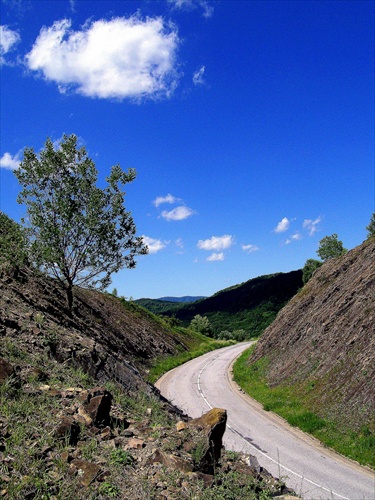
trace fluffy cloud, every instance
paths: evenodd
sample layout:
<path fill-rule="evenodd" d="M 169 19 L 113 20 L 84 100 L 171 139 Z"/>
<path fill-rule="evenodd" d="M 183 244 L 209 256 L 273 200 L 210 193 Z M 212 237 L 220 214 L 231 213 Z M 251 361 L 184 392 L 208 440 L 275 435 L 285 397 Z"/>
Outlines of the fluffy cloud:
<path fill-rule="evenodd" d="M 161 197 L 163 196 L 158 197 L 154 200 L 153 204 L 157 207 L 162 204 L 167 203 L 172 204 L 182 201 L 178 198 L 177 198 L 170 194 L 165 195 L 167 196 Z"/>
<path fill-rule="evenodd" d="M 10 153 L 6 152 L 0 159 L 0 168 L 8 169 L 10 170 L 14 170 L 18 168 L 20 164 L 20 160 L 16 154 L 13 158 Z"/>
<path fill-rule="evenodd" d="M 242 245 L 242 250 L 245 252 L 249 253 L 249 254 L 259 250 L 259 248 L 258 246 L 251 244 L 247 244 L 249 245 Z"/>
<path fill-rule="evenodd" d="M 193 81 L 194 85 L 203 85 L 205 82 L 203 77 L 205 70 L 205 66 L 203 66 L 193 74 Z"/>
<path fill-rule="evenodd" d="M 207 259 L 207 261 L 213 262 L 214 261 L 222 261 L 224 260 L 224 256 L 223 252 L 217 253 L 219 252 L 213 252 Z"/>
<path fill-rule="evenodd" d="M 15 31 L 10 29 L 6 26 L 0 26 L 0 65 L 7 64 L 4 55 L 11 51 L 14 47 L 20 40 L 19 34 Z"/>
<path fill-rule="evenodd" d="M 198 6 L 203 9 L 203 16 L 207 18 L 211 17 L 213 15 L 214 9 L 213 5 L 209 1 L 205 0 L 168 0 L 168 2 L 176 8 L 189 10 L 194 8 Z"/>
<path fill-rule="evenodd" d="M 61 92 L 73 89 L 85 96 L 103 98 L 115 98 L 120 99 L 129 98 L 138 99 L 144 97 L 168 97 L 177 85 L 177 75 L 175 67 L 176 53 L 179 41 L 176 29 L 172 27 L 166 27 L 162 18 L 148 18 L 144 21 L 135 16 L 129 18 L 119 17 L 108 21 L 100 20 L 84 26 L 81 31 L 71 31 L 71 21 L 64 19 L 56 22 L 50 27 L 43 27 L 31 50 L 25 57 L 29 69 L 40 72 L 46 79 L 57 83 Z"/>
<path fill-rule="evenodd" d="M 145 245 L 147 245 L 149 254 L 154 254 L 165 248 L 168 243 L 169 242 L 162 242 L 161 240 L 152 238 L 146 236 L 142 236 L 143 241 Z"/>
<path fill-rule="evenodd" d="M 290 225 L 290 221 L 291 222 L 287 217 L 284 217 L 277 225 L 275 229 L 273 230 L 277 233 L 281 233 L 287 231 Z"/>
<path fill-rule="evenodd" d="M 161 215 L 165 220 L 170 221 L 176 221 L 183 220 L 191 216 L 195 213 L 191 208 L 184 206 L 179 206 L 170 211 L 162 211 Z"/>
<path fill-rule="evenodd" d="M 318 230 L 318 226 L 322 219 L 321 215 L 320 217 L 319 215 L 315 220 L 307 219 L 304 220 L 303 224 L 303 228 L 307 230 L 310 236 L 313 236 Z"/>
<path fill-rule="evenodd" d="M 205 240 L 199 240 L 197 246 L 200 249 L 210 251 L 218 251 L 230 248 L 234 244 L 234 240 L 233 236 L 229 235 L 224 235 L 220 237 L 214 236 L 209 239 Z"/>

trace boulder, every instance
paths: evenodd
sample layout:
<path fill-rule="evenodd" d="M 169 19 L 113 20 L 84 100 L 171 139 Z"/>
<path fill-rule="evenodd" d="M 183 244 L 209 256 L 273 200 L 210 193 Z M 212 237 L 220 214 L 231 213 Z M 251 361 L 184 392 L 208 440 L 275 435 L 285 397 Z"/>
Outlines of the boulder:
<path fill-rule="evenodd" d="M 194 440 L 194 446 L 192 450 L 192 454 L 197 470 L 208 474 L 212 474 L 216 464 L 219 460 L 221 456 L 222 440 L 226 428 L 227 414 L 225 409 L 214 408 L 200 417 L 189 421 L 189 428 L 196 431 L 196 436 Z"/>
<path fill-rule="evenodd" d="M 159 449 L 156 449 L 152 454 L 146 461 L 146 465 L 151 465 L 156 463 L 160 463 L 165 467 L 175 469 L 173 470 L 178 470 L 182 472 L 192 472 L 193 468 L 192 464 L 188 461 L 176 456 L 170 454 L 166 454 Z"/>
<path fill-rule="evenodd" d="M 77 445 L 78 437 L 80 432 L 80 428 L 77 422 L 75 422 L 73 418 L 69 416 L 63 416 L 54 431 L 54 437 L 58 439 L 62 439 L 69 438 L 69 444 L 73 446 Z"/>
<path fill-rule="evenodd" d="M 80 475 L 80 481 L 83 486 L 88 486 L 96 479 L 102 469 L 97 465 L 91 462 L 86 461 L 78 459 L 72 460 L 72 465 L 77 468 Z"/>
<path fill-rule="evenodd" d="M 84 403 L 84 407 L 85 411 L 93 421 L 94 426 L 101 427 L 105 427 L 110 425 L 110 412 L 112 400 L 112 396 L 105 388 L 101 387 L 96 387 L 88 392 L 86 402 Z"/>

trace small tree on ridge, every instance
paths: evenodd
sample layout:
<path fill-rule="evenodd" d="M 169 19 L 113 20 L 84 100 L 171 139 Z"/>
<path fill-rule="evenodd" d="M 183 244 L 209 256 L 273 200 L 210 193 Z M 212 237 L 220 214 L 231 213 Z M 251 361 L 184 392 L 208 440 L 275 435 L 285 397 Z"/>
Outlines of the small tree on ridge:
<path fill-rule="evenodd" d="M 325 237 L 319 242 L 319 247 L 317 251 L 318 256 L 324 261 L 328 260 L 328 259 L 337 257 L 341 256 L 347 252 L 343 245 L 342 241 L 338 240 L 338 234 L 333 234 Z"/>
<path fill-rule="evenodd" d="M 135 257 L 148 252 L 141 237 L 135 237 L 136 229 L 131 213 L 126 211 L 124 204 L 125 193 L 120 187 L 135 180 L 135 170 L 123 171 L 119 165 L 113 166 L 107 180 L 107 187 L 101 189 L 96 186 L 98 173 L 94 163 L 88 156 L 85 147 L 77 148 L 77 137 L 65 135 L 56 150 L 51 140 L 47 139 L 44 150 L 38 156 L 31 147 L 25 149 L 23 159 L 15 174 L 22 188 L 17 201 L 26 205 L 31 238 L 33 259 L 45 272 L 58 280 L 65 289 L 70 313 L 73 306 L 73 286 L 78 285 L 89 288 L 105 289 L 110 283 L 110 275 L 125 267 L 132 268 L 136 266 Z"/>

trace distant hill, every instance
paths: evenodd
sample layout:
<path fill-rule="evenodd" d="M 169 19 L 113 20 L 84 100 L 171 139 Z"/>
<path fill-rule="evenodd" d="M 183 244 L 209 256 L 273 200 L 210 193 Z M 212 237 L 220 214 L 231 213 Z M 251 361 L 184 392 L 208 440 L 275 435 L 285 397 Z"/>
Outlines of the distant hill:
<path fill-rule="evenodd" d="M 216 337 L 223 330 L 232 331 L 242 329 L 249 335 L 258 336 L 275 318 L 278 312 L 297 292 L 302 286 L 302 270 L 287 272 L 258 277 L 220 291 L 210 297 L 199 300 L 192 303 L 171 303 L 164 300 L 141 299 L 136 302 L 152 312 L 176 317 L 185 325 L 189 324 L 195 315 L 207 316 L 213 328 L 213 333 Z"/>
<path fill-rule="evenodd" d="M 205 296 L 185 296 L 181 297 L 163 297 L 155 300 L 170 302 L 187 303 L 194 302 L 198 300 L 206 298 Z"/>
<path fill-rule="evenodd" d="M 181 305 L 194 302 L 201 299 L 205 297 L 197 297 L 185 296 L 180 298 L 174 297 L 163 297 L 159 299 L 155 299 L 143 298 L 134 300 L 135 303 L 143 307 L 149 311 L 155 314 L 165 314 L 170 315 L 169 313 L 176 308 L 179 308 Z"/>

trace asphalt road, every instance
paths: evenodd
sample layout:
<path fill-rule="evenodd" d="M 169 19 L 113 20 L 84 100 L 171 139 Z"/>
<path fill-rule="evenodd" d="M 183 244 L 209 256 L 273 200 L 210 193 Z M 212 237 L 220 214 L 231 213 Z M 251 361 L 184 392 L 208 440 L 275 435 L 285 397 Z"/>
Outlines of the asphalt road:
<path fill-rule="evenodd" d="M 228 414 L 227 429 L 224 436 L 224 444 L 227 449 L 239 451 L 256 456 L 260 465 L 277 477 L 282 477 L 288 486 L 292 488 L 305 500 L 327 499 L 332 500 L 375 500 L 375 477 L 372 471 L 362 467 L 321 446 L 317 440 L 290 426 L 282 419 L 271 412 L 264 411 L 261 405 L 241 392 L 231 378 L 230 371 L 233 360 L 252 343 L 243 343 L 214 351 L 193 360 L 169 372 L 159 379 L 155 384 L 166 398 L 190 416 L 196 418 L 214 407 L 225 408 Z"/>

